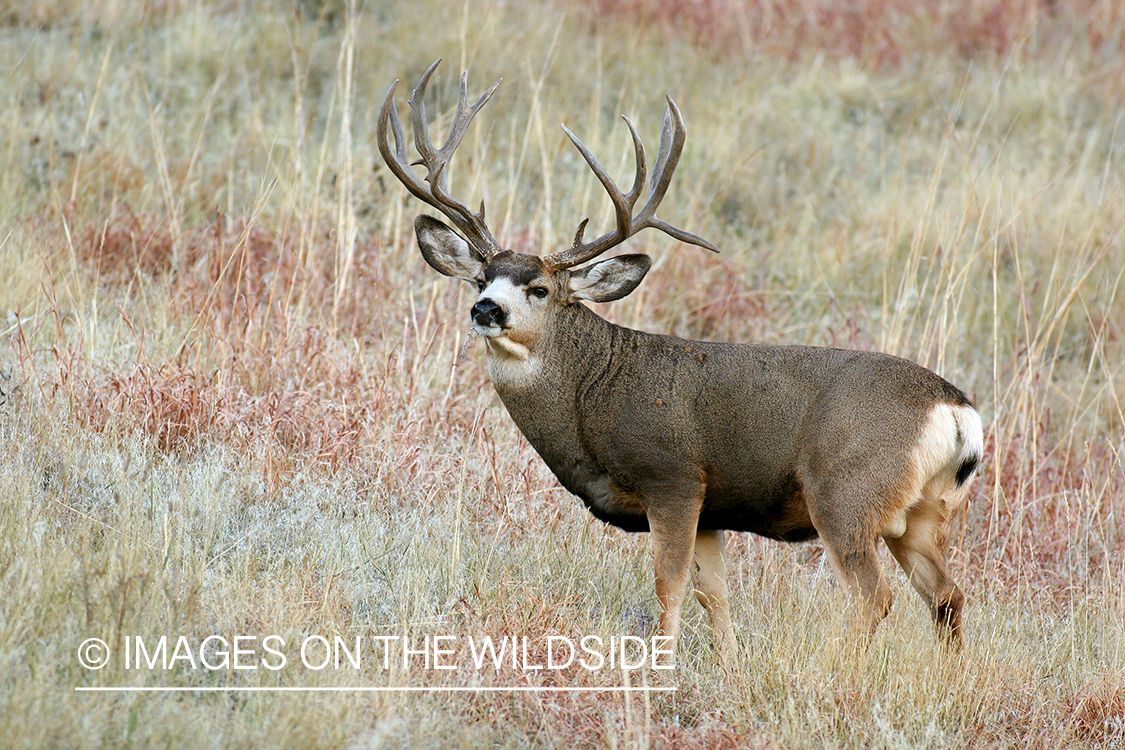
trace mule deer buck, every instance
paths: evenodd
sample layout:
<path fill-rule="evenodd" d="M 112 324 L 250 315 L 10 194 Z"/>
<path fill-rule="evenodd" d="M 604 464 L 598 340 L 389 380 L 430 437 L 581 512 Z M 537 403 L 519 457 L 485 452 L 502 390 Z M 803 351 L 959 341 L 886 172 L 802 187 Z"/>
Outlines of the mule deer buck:
<path fill-rule="evenodd" d="M 500 80 L 470 106 L 462 73 L 458 105 L 447 140 L 439 149 L 430 142 L 424 96 L 438 60 L 425 71 L 409 100 L 419 161 L 411 164 L 391 85 L 377 124 L 378 147 L 389 168 L 413 195 L 447 216 L 456 230 L 425 214 L 414 221 L 422 257 L 439 273 L 474 284 L 480 291 L 470 312 L 475 333 L 486 340 L 491 382 L 517 426 L 567 490 L 581 498 L 594 516 L 627 531 L 652 533 L 660 633 L 675 638 L 690 570 L 696 596 L 709 613 L 720 658 L 728 660 L 735 646 L 724 569 L 724 530 L 747 531 L 789 543 L 820 537 L 836 574 L 857 605 L 853 628 L 865 638 L 888 612 L 892 597 L 876 552 L 881 537 L 931 611 L 939 634 L 954 647 L 960 647 L 963 597 L 947 571 L 946 519 L 967 497 L 966 483 L 983 456 L 981 416 L 962 392 L 926 368 L 886 354 L 813 347 L 699 342 L 623 328 L 602 319 L 582 303 L 618 300 L 636 289 L 651 266 L 648 255 L 628 253 L 583 266 L 645 228 L 655 228 L 682 242 L 716 250 L 709 242 L 656 217 L 684 145 L 685 129 L 677 105 L 668 97 L 660 146 L 643 207 L 634 210 L 646 182 L 646 154 L 634 125 L 625 118 L 635 148 L 636 170 L 631 190 L 623 192 L 576 135 L 563 128 L 609 195 L 615 211 L 615 228 L 594 240 L 584 240 L 585 219 L 567 249 L 541 257 L 504 250 L 486 227 L 483 201 L 476 213 L 449 195 L 448 163 L 476 113 L 488 102 Z M 424 181 L 413 172 L 414 163 L 428 170 Z"/>

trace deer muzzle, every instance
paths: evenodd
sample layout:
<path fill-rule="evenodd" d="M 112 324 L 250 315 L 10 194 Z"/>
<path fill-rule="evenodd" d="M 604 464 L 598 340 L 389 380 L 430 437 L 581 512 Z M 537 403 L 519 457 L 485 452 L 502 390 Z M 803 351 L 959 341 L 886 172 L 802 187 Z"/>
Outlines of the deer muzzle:
<path fill-rule="evenodd" d="M 507 315 L 501 306 L 491 299 L 485 298 L 476 302 L 471 310 L 471 318 L 474 323 L 481 328 L 502 327 L 506 321 Z"/>

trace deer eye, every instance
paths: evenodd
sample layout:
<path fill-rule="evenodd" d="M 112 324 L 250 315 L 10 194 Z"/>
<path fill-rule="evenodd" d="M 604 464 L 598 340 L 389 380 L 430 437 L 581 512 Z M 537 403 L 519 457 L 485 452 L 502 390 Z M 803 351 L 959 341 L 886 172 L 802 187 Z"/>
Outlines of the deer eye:
<path fill-rule="evenodd" d="M 547 288 L 543 287 L 534 287 L 530 289 L 529 288 L 528 293 L 533 296 L 540 299 L 545 298 L 549 293 Z"/>
<path fill-rule="evenodd" d="M 485 280 L 481 279 L 477 279 L 477 286 L 479 291 L 483 291 L 487 285 Z"/>

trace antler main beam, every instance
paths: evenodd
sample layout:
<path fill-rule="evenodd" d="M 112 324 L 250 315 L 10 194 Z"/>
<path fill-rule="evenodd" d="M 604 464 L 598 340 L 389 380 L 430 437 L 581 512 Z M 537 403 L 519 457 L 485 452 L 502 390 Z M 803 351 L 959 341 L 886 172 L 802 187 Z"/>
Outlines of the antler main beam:
<path fill-rule="evenodd" d="M 394 100 L 394 94 L 399 81 L 395 79 L 388 92 L 377 123 L 377 139 L 380 152 L 391 171 L 413 195 L 446 215 L 464 235 L 471 245 L 487 259 L 500 252 L 501 248 L 486 226 L 484 201 L 476 213 L 450 196 L 448 190 L 448 166 L 453 154 L 464 136 L 472 119 L 491 97 L 503 79 L 498 80 L 471 106 L 467 100 L 467 71 L 462 73 L 457 108 L 449 134 L 441 148 L 435 148 L 429 136 L 424 96 L 429 79 L 440 62 L 440 57 L 423 74 L 408 101 L 411 108 L 415 147 L 421 158 L 413 163 L 408 158 L 406 140 Z M 419 164 L 427 168 L 427 176 L 421 181 L 411 167 Z M 390 141 L 391 132 L 394 138 L 394 147 Z"/>
<path fill-rule="evenodd" d="M 633 123 L 627 117 L 623 117 L 633 140 L 636 162 L 636 172 L 632 189 L 624 194 L 593 155 L 564 124 L 563 129 L 604 187 L 614 206 L 616 226 L 612 231 L 586 243 L 582 242 L 587 219 L 580 224 L 573 243 L 569 249 L 543 258 L 545 264 L 557 268 L 570 268 L 592 259 L 621 243 L 642 229 L 652 227 L 660 230 L 680 241 L 718 252 L 718 248 L 703 238 L 671 225 L 656 216 L 656 211 L 666 194 L 683 148 L 686 132 L 681 113 L 671 97 L 666 97 L 668 106 L 665 115 L 659 151 L 649 186 L 649 195 L 642 209 L 634 216 L 633 209 L 642 191 L 646 174 L 645 151 Z"/>

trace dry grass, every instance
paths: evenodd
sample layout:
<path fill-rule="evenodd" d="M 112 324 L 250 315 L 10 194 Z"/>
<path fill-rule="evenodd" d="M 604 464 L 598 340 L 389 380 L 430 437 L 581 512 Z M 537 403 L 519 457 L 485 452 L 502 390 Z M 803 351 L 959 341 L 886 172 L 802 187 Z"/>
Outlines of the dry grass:
<path fill-rule="evenodd" d="M 870 0 L 841 15 L 831 3 L 605 2 L 593 6 L 339 2 L 86 4 L 14 2 L 1 7 L 0 210 L 0 338 L 0 730 L 9 746 L 468 747 L 1119 747 L 1125 740 L 1125 356 L 1122 14 L 1111 1 L 926 4 Z M 504 75 L 503 87 L 464 141 L 453 178 L 457 194 L 486 199 L 494 231 L 513 248 L 536 252 L 568 238 L 583 215 L 607 226 L 611 209 L 556 125 L 565 120 L 617 173 L 626 171 L 630 148 L 616 115 L 628 112 L 652 142 L 666 90 L 682 105 L 690 136 L 664 218 L 713 239 L 725 252 L 717 259 L 642 234 L 632 245 L 655 256 L 655 268 L 636 294 L 599 312 L 627 325 L 695 337 L 836 345 L 893 351 L 932 366 L 972 393 L 987 418 L 987 457 L 975 498 L 955 531 L 953 569 L 970 597 L 964 658 L 942 654 L 916 596 L 895 577 L 896 607 L 867 652 L 857 655 L 843 639 L 845 603 L 816 544 L 787 547 L 744 536 L 731 537 L 730 583 L 741 657 L 729 675 L 716 670 L 702 613 L 689 606 L 683 655 L 675 673 L 382 670 L 190 670 L 82 670 L 74 655 L 85 638 L 103 637 L 119 655 L 126 637 L 280 635 L 293 644 L 310 635 L 527 635 L 533 659 L 544 656 L 547 636 L 644 634 L 655 616 L 647 539 L 604 527 L 556 484 L 493 397 L 479 353 L 455 368 L 469 293 L 429 271 L 416 255 L 408 222 L 418 208 L 380 165 L 373 143 L 374 116 L 391 79 L 412 80 L 440 54 L 434 111 L 448 118 L 459 64 L 469 65 L 474 89 Z M 85 694 L 74 686 L 612 686 L 628 680 L 678 688 L 674 694 L 537 693 Z"/>

